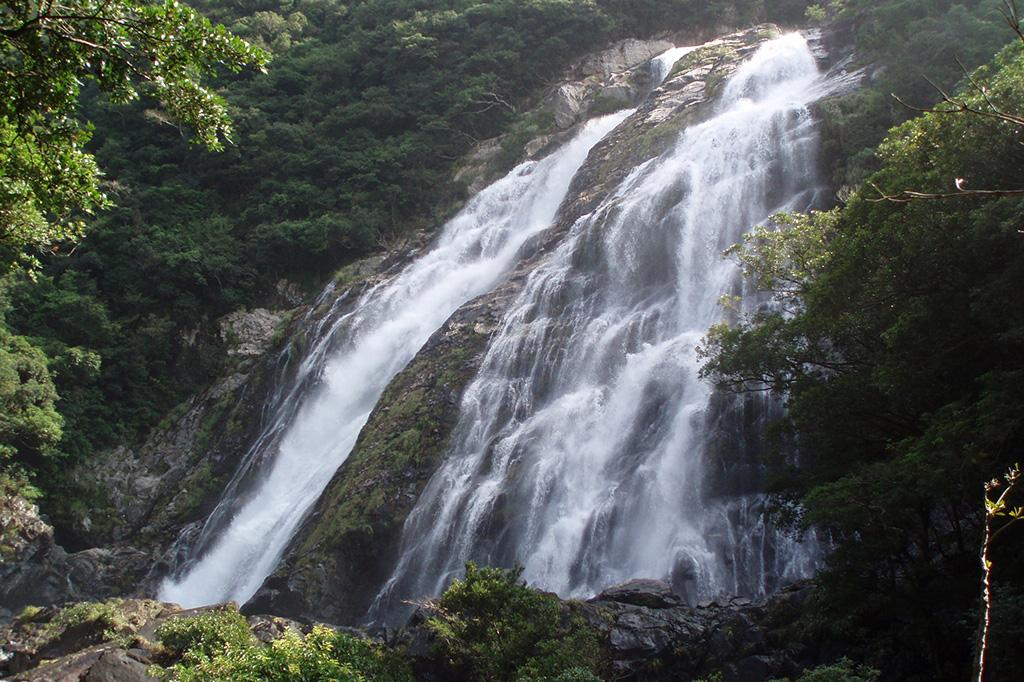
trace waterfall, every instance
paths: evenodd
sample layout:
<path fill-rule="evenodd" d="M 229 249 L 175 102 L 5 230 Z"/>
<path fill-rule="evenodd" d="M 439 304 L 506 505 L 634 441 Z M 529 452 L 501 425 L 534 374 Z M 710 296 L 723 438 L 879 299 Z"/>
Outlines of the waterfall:
<path fill-rule="evenodd" d="M 371 618 L 395 620 L 404 609 L 400 600 L 438 594 L 472 560 L 489 565 L 522 565 L 528 582 L 567 597 L 586 597 L 611 584 L 636 577 L 663 578 L 692 600 L 726 593 L 757 596 L 814 571 L 818 556 L 812 538 L 801 542 L 771 529 L 755 480 L 726 480 L 715 471 L 744 466 L 721 453 L 730 442 L 741 456 L 759 447 L 759 426 L 773 406 L 766 399 L 722 397 L 699 379 L 695 348 L 711 325 L 724 318 L 720 298 L 743 287 L 738 270 L 721 252 L 775 212 L 818 206 L 818 136 L 807 105 L 824 94 L 827 86 L 804 39 L 795 33 L 763 44 L 729 79 L 710 118 L 683 131 L 671 150 L 635 169 L 600 207 L 577 221 L 561 245 L 531 273 L 491 341 L 479 373 L 465 391 L 449 450 L 406 521 L 397 567 L 375 602 Z"/>
<path fill-rule="evenodd" d="M 671 72 L 676 63 L 684 56 L 696 50 L 696 46 L 684 46 L 672 48 L 651 60 L 650 69 L 651 81 L 656 86 L 664 82 Z"/>
<path fill-rule="evenodd" d="M 588 122 L 573 140 L 539 162 L 525 162 L 473 198 L 461 213 L 444 227 L 435 245 L 391 280 L 369 289 L 352 309 L 321 331 L 297 381 L 272 410 L 276 413 L 247 456 L 236 478 L 259 476 L 243 495 L 238 479 L 230 484 L 224 499 L 205 524 L 192 562 L 181 575 L 165 579 L 158 598 L 191 607 L 231 600 L 245 602 L 275 568 L 294 532 L 349 454 L 372 409 L 387 385 L 452 313 L 464 303 L 492 288 L 514 265 L 517 252 L 530 236 L 550 227 L 572 179 L 593 146 L 631 113 L 621 112 Z"/>

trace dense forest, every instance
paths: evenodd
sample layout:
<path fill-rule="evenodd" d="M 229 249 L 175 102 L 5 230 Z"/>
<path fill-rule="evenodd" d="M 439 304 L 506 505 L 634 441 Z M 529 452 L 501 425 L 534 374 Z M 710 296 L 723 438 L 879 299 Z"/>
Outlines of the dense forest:
<path fill-rule="evenodd" d="M 1008 522 L 984 505 L 987 484 L 1024 459 L 1024 401 L 1020 396 L 1024 351 L 1024 37 L 1013 5 L 984 0 L 701 1 L 697 0 L 260 0 L 255 2 L 196 0 L 197 15 L 184 22 L 212 40 L 208 54 L 145 56 L 149 67 L 191 60 L 167 87 L 129 92 L 138 74 L 83 62 L 42 74 L 65 89 L 51 116 L 31 112 L 18 69 L 40 58 L 18 41 L 16 25 L 30 3 L 4 3 L 0 175 L 0 493 L 35 499 L 57 527 L 90 500 L 65 474 L 103 449 L 137 440 L 182 402 L 231 367 L 217 337 L 216 319 L 236 309 L 270 304 L 294 290 L 307 299 L 347 262 L 392 248 L 444 222 L 466 199 L 467 187 L 450 179 L 461 159 L 482 141 L 504 134 L 499 171 L 520 161 L 522 143 L 549 129 L 552 122 L 523 115 L 575 60 L 620 38 L 681 32 L 698 42 L 726 29 L 769 20 L 785 26 L 829 25 L 853 34 L 857 66 L 870 67 L 871 81 L 858 91 L 816 105 L 824 140 L 822 157 L 839 206 L 820 213 L 781 215 L 730 251 L 752 282 L 774 298 L 775 306 L 710 330 L 700 349 L 704 376 L 728 392 L 773 392 L 786 400 L 786 418 L 773 426 L 772 489 L 775 519 L 799 534 L 813 528 L 828 534 L 832 548 L 810 606 L 792 634 L 883 670 L 885 679 L 959 679 L 969 673 L 979 630 L 981 570 L 978 551 L 987 524 Z M 473 569 L 441 599 L 431 626 L 444 642 L 448 662 L 467 679 L 601 680 L 600 665 L 576 665 L 572 651 L 597 651 L 580 623 L 558 621 L 557 606 L 519 585 L 518 574 Z M 227 614 L 195 625 L 179 646 L 179 679 L 247 679 L 294 659 L 337 666 L 331 651 L 347 651 L 369 679 L 411 679 L 401 663 L 334 632 L 315 630 L 294 647 L 256 655 L 243 625 Z M 1016 528 L 992 544 L 991 667 L 1010 673 L 1021 665 L 1024 539 Z M 69 140 L 77 181 L 33 157 Z M 505 648 L 472 627 L 489 616 L 520 636 Z M 861 680 L 876 674 L 850 665 L 813 679 Z M 200 650 L 234 638 L 241 642 L 223 654 Z M 40 170 L 27 195 L 20 184 L 27 169 Z M 19 147 L 28 129 L 41 140 L 37 149 Z M 794 441 L 802 454 L 797 467 L 784 454 Z"/>

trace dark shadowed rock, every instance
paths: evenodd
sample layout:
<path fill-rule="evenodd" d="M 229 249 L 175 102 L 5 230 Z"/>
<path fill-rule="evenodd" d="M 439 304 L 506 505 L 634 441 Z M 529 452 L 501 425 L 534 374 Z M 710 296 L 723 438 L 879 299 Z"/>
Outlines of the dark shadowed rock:
<path fill-rule="evenodd" d="M 77 682 L 85 677 L 93 666 L 108 652 L 114 650 L 115 646 L 111 644 L 103 644 L 73 653 L 30 670 L 18 674 L 10 678 L 22 682 Z"/>
<path fill-rule="evenodd" d="M 84 682 L 145 682 L 154 681 L 158 679 L 148 674 L 148 666 L 143 662 L 133 657 L 131 653 L 119 649 L 104 652 L 99 659 L 89 670 L 88 674 L 83 678 Z"/>
<path fill-rule="evenodd" d="M 606 589 L 593 600 L 598 601 L 611 601 L 658 609 L 681 605 L 682 601 L 672 590 L 668 584 L 660 580 L 646 579 L 635 579 Z"/>
<path fill-rule="evenodd" d="M 247 617 L 250 630 L 257 639 L 265 645 L 283 637 L 289 632 L 299 635 L 304 634 L 303 625 L 293 620 L 272 616 L 256 615 Z"/>
<path fill-rule="evenodd" d="M 722 599 L 708 606 L 667 605 L 667 599 L 655 607 L 629 602 L 636 597 L 645 602 L 651 594 L 665 599 L 666 591 L 653 580 L 628 583 L 608 589 L 584 605 L 588 623 L 603 633 L 613 669 L 621 679 L 663 680 L 691 680 L 721 672 L 724 682 L 760 682 L 793 674 L 819 663 L 816 651 L 795 644 L 789 629 L 796 621 L 800 612 L 794 605 L 802 603 L 813 587 L 808 583 L 786 588 L 765 602 L 755 603 L 748 599 Z"/>

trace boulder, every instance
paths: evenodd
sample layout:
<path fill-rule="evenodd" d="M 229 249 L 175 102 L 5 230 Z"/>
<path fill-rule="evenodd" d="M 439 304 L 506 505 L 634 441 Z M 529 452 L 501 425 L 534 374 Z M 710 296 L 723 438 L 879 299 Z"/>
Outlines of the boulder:
<path fill-rule="evenodd" d="M 555 124 L 559 129 L 564 130 L 573 126 L 578 120 L 584 108 L 586 89 L 582 84 L 574 83 L 561 85 L 551 96 L 551 109 L 554 116 Z"/>
<path fill-rule="evenodd" d="M 232 313 L 220 319 L 219 324 L 221 338 L 228 347 L 228 356 L 240 356 L 253 357 L 262 355 L 267 349 L 277 329 L 285 318 L 284 314 L 261 308 L 257 308 L 251 311 L 241 310 Z"/>
<path fill-rule="evenodd" d="M 790 644 L 787 630 L 799 617 L 800 611 L 791 606 L 803 602 L 813 585 L 805 583 L 788 587 L 766 601 L 758 602 L 743 598 L 721 598 L 704 606 L 689 606 L 682 603 L 665 584 L 654 580 L 636 580 L 609 588 L 583 605 L 586 621 L 601 633 L 613 668 L 620 679 L 669 680 L 702 678 L 721 672 L 723 682 L 755 682 L 787 676 L 818 663 L 817 652 Z"/>
<path fill-rule="evenodd" d="M 159 679 L 148 674 L 148 665 L 134 657 L 132 653 L 119 649 L 107 651 L 101 655 L 97 662 L 93 664 L 84 678 L 84 682 L 151 682 Z"/>
<path fill-rule="evenodd" d="M 247 618 L 248 625 L 253 635 L 262 643 L 268 644 L 283 637 L 290 632 L 297 635 L 303 635 L 305 630 L 302 624 L 292 620 L 280 617 L 261 615 L 255 615 Z"/>
<path fill-rule="evenodd" d="M 682 605 L 682 601 L 672 590 L 671 586 L 661 580 L 643 579 L 635 579 L 609 588 L 600 593 L 594 601 L 610 601 L 658 609 Z"/>

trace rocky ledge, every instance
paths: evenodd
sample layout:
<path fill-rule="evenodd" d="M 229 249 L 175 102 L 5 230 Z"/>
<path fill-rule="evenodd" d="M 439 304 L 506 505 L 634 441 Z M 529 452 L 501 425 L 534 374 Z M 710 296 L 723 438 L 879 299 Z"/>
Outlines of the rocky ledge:
<path fill-rule="evenodd" d="M 666 584 L 653 580 L 635 580 L 608 589 L 586 602 L 561 602 L 566 618 L 576 614 L 597 634 L 610 677 L 617 680 L 695 680 L 715 676 L 723 682 L 762 682 L 769 679 L 798 676 L 803 669 L 820 663 L 825 647 L 814 650 L 797 643 L 792 631 L 803 604 L 814 588 L 807 584 L 794 585 L 761 604 L 738 598 L 713 601 L 686 607 Z M 81 603 L 60 608 L 28 609 L 0 631 L 0 674 L 13 680 L 67 682 L 83 680 L 133 682 L 152 679 L 150 665 L 175 663 L 156 633 L 167 621 L 223 610 L 235 612 L 234 604 L 186 610 L 174 605 L 145 600 L 112 600 L 101 603 Z M 420 611 L 402 629 L 373 631 L 333 628 L 376 642 L 407 660 L 417 681 L 434 682 L 451 679 L 445 660 L 439 657 L 432 630 L 427 627 L 427 613 Z M 314 625 L 271 616 L 253 615 L 245 620 L 257 646 L 267 644 L 291 632 L 301 636 L 311 631 Z"/>
<path fill-rule="evenodd" d="M 613 680 L 684 682 L 711 679 L 723 682 L 763 682 L 767 680 L 799 677 L 802 671 L 827 661 L 832 649 L 827 646 L 810 647 L 799 641 L 795 633 L 802 606 L 814 591 L 812 583 L 802 583 L 786 588 L 768 600 L 756 603 L 746 598 L 722 598 L 687 607 L 662 581 L 638 579 L 605 590 L 586 602 L 562 601 L 565 620 L 575 614 L 582 615 L 589 627 L 596 631 Z M 426 627 L 426 613 L 418 611 L 404 628 L 390 634 L 387 641 L 411 660 L 418 680 L 434 682 L 445 680 L 445 670 L 435 658 L 432 631 Z"/>

